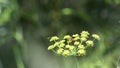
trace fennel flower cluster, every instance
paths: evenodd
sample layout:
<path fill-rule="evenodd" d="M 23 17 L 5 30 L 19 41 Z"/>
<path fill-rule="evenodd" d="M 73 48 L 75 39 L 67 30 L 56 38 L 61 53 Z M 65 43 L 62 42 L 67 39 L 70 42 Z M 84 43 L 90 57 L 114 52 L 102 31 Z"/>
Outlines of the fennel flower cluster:
<path fill-rule="evenodd" d="M 93 47 L 94 43 L 94 40 L 100 40 L 100 39 L 99 35 L 95 34 L 94 34 L 89 35 L 91 34 L 87 31 L 82 31 L 80 34 L 66 35 L 61 39 L 59 37 L 55 36 L 54 36 L 50 38 L 50 42 L 53 44 L 49 46 L 48 49 L 49 50 L 53 51 L 54 52 L 59 55 L 66 56 L 82 56 L 86 55 L 86 48 L 91 47 Z"/>

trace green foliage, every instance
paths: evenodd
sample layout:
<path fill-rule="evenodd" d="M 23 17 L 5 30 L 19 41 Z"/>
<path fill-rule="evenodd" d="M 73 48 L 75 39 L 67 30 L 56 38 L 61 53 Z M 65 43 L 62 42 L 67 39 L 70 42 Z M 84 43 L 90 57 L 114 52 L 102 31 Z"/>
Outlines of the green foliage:
<path fill-rule="evenodd" d="M 120 0 L 0 0 L 0 67 L 9 68 L 73 68 L 76 66 L 82 68 L 115 68 L 120 65 L 119 64 L 118 59 L 120 55 L 119 51 L 120 47 L 120 30 L 119 24 L 120 18 L 120 9 L 119 3 L 120 5 Z M 59 56 L 57 56 L 47 50 L 48 45 L 51 45 L 48 41 L 47 37 L 56 35 L 60 38 L 67 34 L 74 34 L 78 32 L 81 32 L 83 30 L 87 30 L 92 33 L 96 33 L 100 35 L 101 39 L 99 43 L 97 44 L 95 40 L 95 46 L 91 48 L 87 48 L 86 53 L 87 53 L 85 57 L 79 57 L 75 58 L 73 57 L 66 58 Z M 75 63 L 75 65 L 73 65 L 77 58 L 78 63 Z"/>

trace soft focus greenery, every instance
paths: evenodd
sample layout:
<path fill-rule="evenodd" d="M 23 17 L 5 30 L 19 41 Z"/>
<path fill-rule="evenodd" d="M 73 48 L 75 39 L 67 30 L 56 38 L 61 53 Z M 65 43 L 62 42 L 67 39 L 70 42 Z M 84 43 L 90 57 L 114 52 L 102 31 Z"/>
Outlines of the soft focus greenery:
<path fill-rule="evenodd" d="M 120 0 L 0 0 L 0 68 L 76 68 L 76 65 L 77 66 L 81 68 L 115 68 L 120 67 L 120 51 Z M 95 43 L 94 47 L 90 48 L 87 49 L 87 55 L 83 57 L 65 57 L 59 56 L 47 50 L 47 48 L 50 44 L 49 41 L 49 37 L 56 35 L 60 37 L 62 37 L 67 34 L 73 34 L 81 32 L 82 30 L 86 30 L 93 34 L 94 33 L 100 35 L 101 39 L 100 41 Z M 78 63 L 77 64 L 74 62 L 78 61 Z"/>

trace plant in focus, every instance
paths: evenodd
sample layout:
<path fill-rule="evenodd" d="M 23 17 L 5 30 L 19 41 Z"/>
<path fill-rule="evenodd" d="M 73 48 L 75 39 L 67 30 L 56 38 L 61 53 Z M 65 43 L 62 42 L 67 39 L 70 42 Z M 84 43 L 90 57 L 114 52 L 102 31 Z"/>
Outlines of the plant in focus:
<path fill-rule="evenodd" d="M 54 36 L 50 38 L 50 42 L 51 44 L 48 48 L 48 50 L 50 50 L 59 55 L 66 56 L 64 57 L 69 56 L 82 56 L 86 55 L 86 49 L 89 47 L 93 47 L 94 45 L 94 41 L 96 40 L 100 40 L 100 39 L 99 35 L 95 34 L 91 34 L 87 31 L 83 31 L 79 34 L 73 34 L 72 36 L 70 35 L 65 35 L 61 40 L 58 36 Z"/>

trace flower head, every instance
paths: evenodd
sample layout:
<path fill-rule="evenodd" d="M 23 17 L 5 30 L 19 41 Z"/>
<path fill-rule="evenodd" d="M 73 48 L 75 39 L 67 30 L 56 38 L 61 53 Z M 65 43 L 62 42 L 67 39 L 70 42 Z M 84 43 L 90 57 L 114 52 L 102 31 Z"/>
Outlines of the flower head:
<path fill-rule="evenodd" d="M 48 47 L 48 50 L 50 50 L 59 55 L 66 56 L 64 57 L 69 56 L 82 56 L 86 55 L 86 49 L 89 47 L 94 45 L 94 40 L 100 40 L 100 39 L 99 35 L 95 34 L 90 35 L 93 37 L 89 38 L 89 37 L 90 33 L 87 31 L 83 31 L 79 34 L 73 34 L 72 36 L 68 35 L 65 35 L 62 39 L 58 39 L 60 38 L 56 36 L 51 37 L 50 42 L 53 41 L 55 41 L 51 43 L 54 43 Z M 90 38 L 95 38 L 93 39 L 91 40 L 92 39 Z M 90 39 L 89 41 L 88 39 L 89 39 Z"/>

